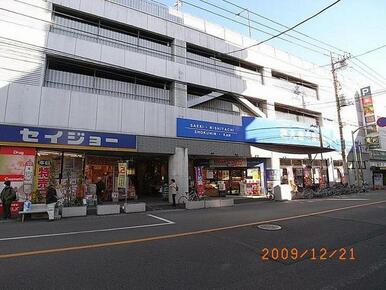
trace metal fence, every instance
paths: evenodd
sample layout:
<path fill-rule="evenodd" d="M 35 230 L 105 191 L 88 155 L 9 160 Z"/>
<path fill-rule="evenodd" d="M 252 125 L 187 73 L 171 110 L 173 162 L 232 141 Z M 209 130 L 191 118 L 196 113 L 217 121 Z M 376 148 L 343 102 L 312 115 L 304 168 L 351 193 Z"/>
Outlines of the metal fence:
<path fill-rule="evenodd" d="M 159 57 L 165 59 L 172 60 L 172 46 L 166 43 L 165 44 L 147 39 L 142 38 L 138 35 L 134 35 L 127 33 L 125 33 L 111 29 L 105 26 L 102 27 L 66 17 L 56 14 L 55 13 L 53 19 L 54 23 L 50 29 L 51 32 L 76 38 L 92 42 L 101 43 L 101 44 L 145 54 Z"/>
<path fill-rule="evenodd" d="M 62 89 L 78 91 L 88 93 L 131 99 L 142 101 L 166 104 L 170 104 L 170 90 L 147 86 L 140 84 L 119 81 L 86 75 L 83 75 L 74 73 L 48 69 L 46 73 L 45 86 Z"/>

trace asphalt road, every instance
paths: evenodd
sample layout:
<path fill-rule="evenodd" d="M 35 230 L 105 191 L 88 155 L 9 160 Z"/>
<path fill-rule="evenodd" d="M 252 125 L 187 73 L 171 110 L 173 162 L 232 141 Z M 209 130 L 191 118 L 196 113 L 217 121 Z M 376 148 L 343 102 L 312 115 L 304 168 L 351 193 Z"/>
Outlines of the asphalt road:
<path fill-rule="evenodd" d="M 229 208 L 194 210 L 155 211 L 143 214 L 63 219 L 55 222 L 39 221 L 28 221 L 23 224 L 15 221 L 0 221 L 0 289 L 386 289 L 386 192 L 376 192 L 335 199 L 309 200 L 286 202 L 267 201 L 242 204 Z M 257 225 L 264 223 L 279 225 L 283 229 L 276 231 L 260 230 Z M 269 255 L 264 255 L 263 248 L 269 248 Z"/>

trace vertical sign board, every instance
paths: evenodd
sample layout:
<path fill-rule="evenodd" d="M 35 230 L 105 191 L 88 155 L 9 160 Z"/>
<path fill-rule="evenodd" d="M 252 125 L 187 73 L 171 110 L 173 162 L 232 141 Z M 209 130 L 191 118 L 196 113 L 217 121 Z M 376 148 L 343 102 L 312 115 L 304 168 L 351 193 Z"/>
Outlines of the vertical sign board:
<path fill-rule="evenodd" d="M 127 163 L 118 163 L 118 175 L 117 186 L 118 188 L 122 188 L 126 189 L 127 179 Z"/>
<path fill-rule="evenodd" d="M 380 148 L 379 137 L 376 121 L 374 108 L 374 104 L 372 98 L 370 86 L 359 89 L 361 93 L 361 102 L 363 111 L 363 115 L 366 127 L 366 142 L 369 149 L 376 149 Z"/>

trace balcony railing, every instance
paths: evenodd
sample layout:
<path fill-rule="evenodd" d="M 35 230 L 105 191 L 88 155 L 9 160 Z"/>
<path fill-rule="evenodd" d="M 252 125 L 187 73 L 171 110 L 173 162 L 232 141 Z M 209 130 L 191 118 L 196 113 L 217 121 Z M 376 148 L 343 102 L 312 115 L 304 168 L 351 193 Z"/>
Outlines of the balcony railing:
<path fill-rule="evenodd" d="M 97 77 L 87 75 L 83 75 L 74 73 L 48 69 L 46 73 L 45 86 L 61 89 L 78 91 L 87 93 L 105 95 L 122 98 L 131 99 L 142 101 L 166 104 L 170 104 L 170 90 L 147 86 L 140 84 L 125 82 Z"/>
<path fill-rule="evenodd" d="M 109 29 L 105 27 L 101 27 L 72 19 L 58 15 L 54 15 L 54 23 L 51 27 L 50 31 L 54 33 L 70 36 L 76 38 L 83 39 L 92 42 L 100 43 L 105 45 L 145 54 L 159 57 L 165 59 L 172 60 L 172 49 L 170 45 L 157 42 L 142 38 L 138 36 Z"/>
<path fill-rule="evenodd" d="M 182 24 L 183 22 L 181 18 L 174 15 L 170 13 L 170 9 L 164 5 L 155 3 L 150 1 L 142 0 L 108 0 L 108 1 L 117 3 L 123 6 L 131 8 L 148 13 L 155 16 L 174 22 Z"/>

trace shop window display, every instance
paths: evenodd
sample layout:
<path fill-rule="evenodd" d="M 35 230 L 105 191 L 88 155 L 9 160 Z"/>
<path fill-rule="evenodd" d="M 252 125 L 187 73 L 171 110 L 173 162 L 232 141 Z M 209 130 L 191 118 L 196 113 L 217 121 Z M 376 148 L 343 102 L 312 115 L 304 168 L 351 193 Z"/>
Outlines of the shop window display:
<path fill-rule="evenodd" d="M 194 178 L 196 185 L 196 189 L 197 193 L 201 192 L 200 185 L 196 182 L 204 180 L 205 187 L 203 191 L 205 195 L 211 197 L 224 196 L 227 194 L 253 196 L 261 195 L 265 192 L 264 179 L 264 163 L 259 160 L 253 160 L 247 164 L 247 159 L 227 160 L 217 159 L 215 160 L 199 160 L 195 161 L 196 166 L 194 168 Z M 231 167 L 235 165 L 244 166 L 246 167 Z M 230 168 L 223 168 L 226 166 Z"/>
<path fill-rule="evenodd" d="M 70 206 L 75 204 L 82 204 L 84 196 L 83 192 L 84 180 L 83 171 L 84 157 L 82 154 L 78 154 L 66 152 L 46 151 L 42 150 L 38 152 L 35 180 L 36 188 L 32 197 L 32 202 L 40 202 L 40 199 L 44 199 L 46 195 L 46 190 L 49 184 L 52 184 L 57 190 L 57 194 L 65 206 Z"/>
<path fill-rule="evenodd" d="M 253 168 L 251 169 L 247 169 L 246 189 L 246 194 L 249 195 L 261 195 L 262 193 L 261 187 L 262 179 L 261 172 L 260 168 Z"/>

